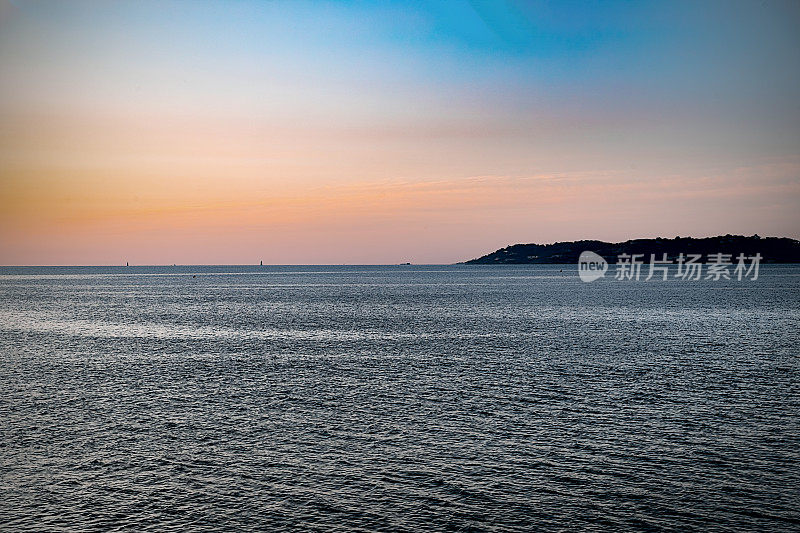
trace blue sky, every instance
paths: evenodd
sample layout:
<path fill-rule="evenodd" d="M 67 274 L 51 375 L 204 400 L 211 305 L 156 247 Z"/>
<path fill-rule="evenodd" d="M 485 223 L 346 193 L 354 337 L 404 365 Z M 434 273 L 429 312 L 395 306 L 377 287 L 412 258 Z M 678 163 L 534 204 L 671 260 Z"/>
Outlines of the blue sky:
<path fill-rule="evenodd" d="M 103 249 L 109 231 L 142 245 L 142 255 L 154 263 L 195 220 L 208 218 L 242 236 L 234 245 L 225 233 L 209 258 L 185 249 L 186 261 L 215 262 L 254 247 L 256 236 L 291 219 L 293 237 L 328 251 L 313 257 L 281 255 L 282 262 L 395 261 L 393 248 L 376 248 L 376 242 L 404 242 L 401 258 L 446 262 L 509 242 L 735 232 L 798 235 L 800 40 L 800 5 L 795 2 L 294 2 L 46 2 L 5 0 L 0 11 L 0 114 L 5 125 L 0 151 L 4 166 L 6 229 L 2 239 L 14 261 L 34 261 L 31 249 L 18 244 L 42 239 L 33 256 L 70 259 L 60 247 L 66 240 L 47 241 L 57 227 L 95 261 L 116 261 L 115 250 Z M 141 213 L 156 213 L 168 231 L 146 235 Z M 601 197 L 601 223 L 581 215 Z M 25 218 L 41 212 L 54 213 L 42 223 Z M 309 215 L 291 214 L 301 198 Z M 264 205 L 276 206 L 273 214 L 256 215 Z M 113 213 L 130 213 L 129 218 L 113 220 Z M 329 198 L 346 206 L 337 212 Z M 286 247 L 277 237 L 269 246 Z"/>

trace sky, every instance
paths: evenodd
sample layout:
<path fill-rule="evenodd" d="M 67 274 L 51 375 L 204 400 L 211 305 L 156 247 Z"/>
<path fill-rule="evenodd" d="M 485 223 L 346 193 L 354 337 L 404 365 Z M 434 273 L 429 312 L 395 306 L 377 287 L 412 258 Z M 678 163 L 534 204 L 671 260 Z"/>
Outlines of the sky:
<path fill-rule="evenodd" d="M 154 2 L 0 0 L 0 265 L 174 264 L 314 264 L 449 263 L 473 258 L 514 243 L 734 234 L 800 237 L 800 2 L 501 1 L 307 2 L 298 1 Z"/>

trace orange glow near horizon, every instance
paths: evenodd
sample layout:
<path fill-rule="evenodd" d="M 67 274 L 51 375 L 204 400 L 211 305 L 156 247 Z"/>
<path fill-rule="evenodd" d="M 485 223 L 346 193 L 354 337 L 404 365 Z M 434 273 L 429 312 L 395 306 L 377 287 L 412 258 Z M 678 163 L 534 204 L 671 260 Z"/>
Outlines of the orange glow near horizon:
<path fill-rule="evenodd" d="M 465 260 L 513 243 L 736 233 L 800 237 L 800 161 L 798 125 L 763 95 L 733 92 L 717 97 L 717 80 L 671 81 L 673 93 L 653 82 L 659 72 L 638 72 L 634 50 L 579 52 L 569 48 L 524 50 L 525 43 L 477 50 L 455 29 L 447 42 L 398 44 L 367 24 L 354 23 L 345 7 L 318 41 L 309 42 L 303 33 L 285 35 L 267 47 L 270 33 L 257 25 L 233 34 L 220 51 L 204 43 L 225 25 L 244 24 L 253 13 L 210 12 L 211 7 L 172 6 L 188 18 L 174 33 L 153 4 L 118 3 L 99 9 L 89 3 L 45 8 L 5 3 L 0 33 L 0 264 L 121 264 L 360 263 L 445 263 Z M 312 13 L 258 12 L 265 29 L 293 15 L 311 28 L 321 24 Z M 630 62 L 622 80 L 599 68 L 618 56 Z M 130 32 L 120 31 L 116 8 L 131 16 Z M 356 24 L 352 38 L 341 37 L 336 24 Z"/>

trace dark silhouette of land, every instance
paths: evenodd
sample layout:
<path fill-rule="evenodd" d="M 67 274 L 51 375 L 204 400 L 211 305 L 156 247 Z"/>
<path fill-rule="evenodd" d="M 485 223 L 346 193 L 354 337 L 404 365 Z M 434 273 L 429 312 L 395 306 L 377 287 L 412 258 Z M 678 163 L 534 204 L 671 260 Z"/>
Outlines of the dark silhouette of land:
<path fill-rule="evenodd" d="M 757 252 L 762 256 L 761 261 L 769 263 L 800 263 L 800 241 L 788 238 L 730 235 L 705 238 L 677 237 L 673 239 L 660 238 L 631 240 L 619 243 L 611 243 L 594 240 L 587 240 L 546 244 L 515 244 L 475 259 L 469 260 L 464 264 L 577 264 L 580 253 L 584 251 L 593 251 L 613 263 L 620 254 L 645 254 L 644 259 L 648 261 L 652 253 L 660 260 L 665 252 L 669 260 L 674 260 L 681 254 L 701 254 L 703 263 L 707 261 L 709 254 L 731 254 L 734 262 L 738 253 L 753 257 Z"/>

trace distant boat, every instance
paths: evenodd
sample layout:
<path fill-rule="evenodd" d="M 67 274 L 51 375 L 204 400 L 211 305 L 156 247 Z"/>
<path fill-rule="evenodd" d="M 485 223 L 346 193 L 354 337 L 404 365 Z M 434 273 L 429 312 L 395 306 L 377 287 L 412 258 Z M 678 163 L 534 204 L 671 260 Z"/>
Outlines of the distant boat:
<path fill-rule="evenodd" d="M 407 262 L 403 263 L 400 264 L 402 265 L 410 265 L 413 263 Z"/>
<path fill-rule="evenodd" d="M 126 261 L 126 267 L 130 266 L 129 265 L 128 261 L 127 263 Z"/>

